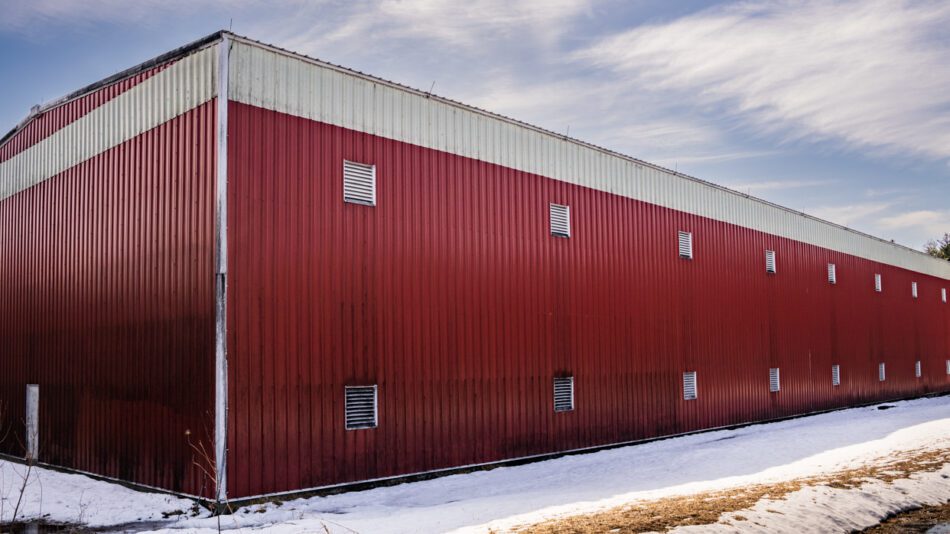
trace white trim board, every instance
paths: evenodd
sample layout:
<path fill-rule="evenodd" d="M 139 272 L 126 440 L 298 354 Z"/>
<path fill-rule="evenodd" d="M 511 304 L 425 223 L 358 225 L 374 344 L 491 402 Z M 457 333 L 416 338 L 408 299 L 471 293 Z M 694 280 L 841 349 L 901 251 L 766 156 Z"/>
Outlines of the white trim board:
<path fill-rule="evenodd" d="M 215 217 L 214 227 L 215 245 L 215 447 L 215 499 L 219 505 L 227 500 L 227 428 L 228 394 L 227 329 L 227 294 L 228 236 L 227 227 L 228 171 L 228 75 L 231 40 L 226 34 L 216 46 L 219 74 L 216 78 L 216 92 L 219 96 L 216 102 L 216 140 Z"/>

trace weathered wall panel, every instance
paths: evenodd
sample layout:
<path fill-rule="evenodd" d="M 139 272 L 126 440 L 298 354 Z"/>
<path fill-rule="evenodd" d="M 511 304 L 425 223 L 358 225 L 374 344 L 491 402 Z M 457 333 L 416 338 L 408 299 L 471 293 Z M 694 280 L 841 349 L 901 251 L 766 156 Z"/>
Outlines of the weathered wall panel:
<path fill-rule="evenodd" d="M 930 258 L 922 253 L 712 184 L 515 121 L 375 78 L 236 37 L 232 53 L 229 90 L 231 100 L 482 161 L 595 189 L 835 250 L 846 252 L 852 255 L 950 279 L 950 264 Z"/>
<path fill-rule="evenodd" d="M 239 497 L 417 472 L 631 440 L 950 389 L 943 362 L 950 356 L 950 305 L 940 302 L 939 289 L 947 280 L 586 187 L 232 101 L 229 110 L 229 436 L 230 496 Z M 379 383 L 379 429 L 344 431 L 343 387 Z M 342 202 L 342 166 L 344 158 L 378 165 L 378 206 L 367 207 Z M 558 373 L 576 376 L 576 411 L 554 414 L 551 382 Z M 574 236 L 568 239 L 549 236 L 548 203 L 570 204 Z M 694 232 L 695 260 L 681 260 L 677 253 L 677 230 Z M 682 371 L 698 371 L 699 400 L 682 401 Z M 781 368 L 781 393 L 769 394 L 769 367 Z M 765 249 L 777 251 L 778 274 L 765 274 Z M 842 386 L 831 387 L 831 363 L 841 364 Z M 838 285 L 827 284 L 828 262 L 838 265 Z M 884 293 L 873 292 L 873 273 L 884 274 Z M 887 381 L 877 382 L 877 363 L 887 363 Z M 915 360 L 924 361 L 925 376 L 914 378 Z M 910 284 L 919 282 L 921 299 L 911 299 Z"/>
<path fill-rule="evenodd" d="M 13 431 L 0 446 L 2 452 L 22 456 L 24 395 L 26 383 L 40 384 L 40 461 L 185 493 L 210 495 L 210 483 L 193 465 L 204 460 L 188 443 L 210 445 L 213 439 L 213 306 L 212 233 L 215 112 L 210 101 L 0 201 L 0 353 L 4 367 L 0 375 L 0 399 L 5 411 L 0 423 Z M 147 106 L 141 103 L 131 114 L 147 112 Z"/>

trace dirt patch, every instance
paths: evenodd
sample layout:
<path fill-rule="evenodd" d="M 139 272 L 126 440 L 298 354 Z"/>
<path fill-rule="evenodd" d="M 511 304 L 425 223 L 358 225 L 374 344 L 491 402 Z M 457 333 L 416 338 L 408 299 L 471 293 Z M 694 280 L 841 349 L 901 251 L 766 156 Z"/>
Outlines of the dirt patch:
<path fill-rule="evenodd" d="M 663 532 L 682 526 L 712 524 L 720 521 L 735 524 L 746 519 L 737 512 L 751 508 L 762 499 L 779 500 L 804 487 L 822 485 L 842 489 L 854 489 L 871 480 L 890 482 L 908 477 L 915 473 L 937 471 L 950 461 L 950 449 L 937 450 L 915 450 L 884 458 L 865 466 L 824 475 L 771 484 L 758 484 L 734 489 L 671 497 L 650 501 L 642 501 L 590 514 L 571 516 L 514 528 L 516 532 L 534 534 L 571 534 L 613 532 L 622 533 Z M 724 514 L 734 514 L 724 518 Z"/>
<path fill-rule="evenodd" d="M 890 518 L 878 525 L 862 532 L 868 534 L 900 534 L 923 533 L 938 525 L 950 524 L 950 502 L 937 506 L 929 506 L 899 514 Z"/>

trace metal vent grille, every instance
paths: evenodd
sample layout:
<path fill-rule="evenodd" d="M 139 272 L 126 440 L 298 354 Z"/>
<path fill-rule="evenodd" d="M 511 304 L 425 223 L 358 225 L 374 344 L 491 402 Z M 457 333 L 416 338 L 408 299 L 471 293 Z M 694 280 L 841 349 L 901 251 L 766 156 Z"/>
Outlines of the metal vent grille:
<path fill-rule="evenodd" d="M 882 292 L 882 278 L 880 274 L 875 274 L 874 282 L 875 286 L 875 291 L 878 292 Z"/>
<path fill-rule="evenodd" d="M 836 269 L 836 265 L 833 263 L 828 263 L 828 282 L 833 285 L 837 284 Z"/>
<path fill-rule="evenodd" d="M 375 165 L 363 164 L 344 160 L 344 178 L 343 182 L 344 196 L 344 201 L 354 203 L 372 206 L 376 206 L 376 169 Z"/>
<path fill-rule="evenodd" d="M 780 392 L 780 372 L 779 368 L 770 368 L 769 373 L 769 386 L 770 392 Z"/>
<path fill-rule="evenodd" d="M 371 386 L 358 386 L 345 388 L 345 424 L 347 430 L 374 428 L 377 426 L 377 415 L 378 411 L 377 396 L 377 385 Z"/>
<path fill-rule="evenodd" d="M 683 382 L 684 400 L 694 400 L 698 398 L 697 389 L 697 380 L 695 371 L 688 372 L 684 372 L 683 377 Z"/>
<path fill-rule="evenodd" d="M 915 377 L 920 378 L 922 375 L 921 360 L 920 362 L 919 360 L 915 362 Z"/>
<path fill-rule="evenodd" d="M 832 386 L 840 386 L 840 367 L 837 363 L 832 366 Z"/>
<path fill-rule="evenodd" d="M 879 366 L 879 381 L 883 382 L 886 378 L 886 376 L 885 363 L 880 363 Z"/>
<path fill-rule="evenodd" d="M 911 286 L 912 292 L 912 297 L 916 299 L 917 297 L 918 299 L 918 287 L 917 282 L 912 282 L 912 288 Z"/>
<path fill-rule="evenodd" d="M 771 250 L 765 250 L 766 264 L 766 272 L 772 274 L 776 274 L 776 263 L 775 252 Z"/>
<path fill-rule="evenodd" d="M 679 237 L 679 257 L 686 259 L 693 259 L 693 237 L 691 232 L 679 231 L 678 235 Z"/>
<path fill-rule="evenodd" d="M 552 203 L 550 206 L 550 221 L 551 235 L 559 237 L 564 237 L 569 238 L 571 235 L 570 212 L 570 206 L 562 205 Z"/>
<path fill-rule="evenodd" d="M 558 377 L 554 378 L 554 408 L 556 412 L 572 411 L 574 408 L 574 378 L 572 377 Z"/>

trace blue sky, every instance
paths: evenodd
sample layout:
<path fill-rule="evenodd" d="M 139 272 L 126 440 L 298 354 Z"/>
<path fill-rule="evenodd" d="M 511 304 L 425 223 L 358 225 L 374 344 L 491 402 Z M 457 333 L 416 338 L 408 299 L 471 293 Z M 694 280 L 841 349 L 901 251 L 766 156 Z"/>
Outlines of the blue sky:
<path fill-rule="evenodd" d="M 873 0 L 826 2 L 789 1 L 736 2 L 617 0 L 471 0 L 285 1 L 231 0 L 6 0 L 0 24 L 0 129 L 7 131 L 25 116 L 30 108 L 219 29 L 231 27 L 237 33 L 422 89 L 434 86 L 435 93 L 560 132 L 845 225 L 916 248 L 950 229 L 950 2 Z"/>

